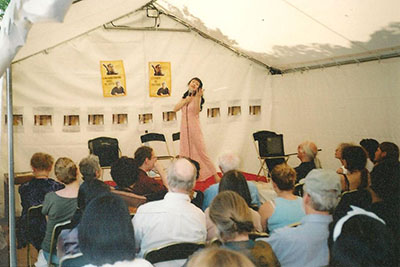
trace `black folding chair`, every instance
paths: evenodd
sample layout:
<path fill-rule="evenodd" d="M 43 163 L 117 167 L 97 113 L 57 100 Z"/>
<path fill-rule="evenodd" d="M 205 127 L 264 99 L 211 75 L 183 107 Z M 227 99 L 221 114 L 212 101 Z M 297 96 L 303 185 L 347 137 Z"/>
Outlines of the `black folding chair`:
<path fill-rule="evenodd" d="M 171 154 L 165 137 L 164 134 L 156 133 L 146 133 L 140 137 L 142 145 L 143 144 L 147 144 L 153 148 L 155 150 L 157 157 L 158 160 L 171 160 L 171 162 L 174 158 Z M 161 152 L 161 147 L 156 145 L 162 143 L 163 143 L 165 146 L 163 153 L 159 153 Z M 155 141 L 154 146 L 149 144 Z M 163 155 L 165 153 L 168 155 Z"/>
<path fill-rule="evenodd" d="M 177 242 L 175 243 L 171 243 L 158 248 L 147 251 L 144 255 L 144 258 L 153 264 L 160 262 L 175 260 L 186 259 L 199 249 L 206 247 L 204 242 L 193 243 L 195 242 Z"/>

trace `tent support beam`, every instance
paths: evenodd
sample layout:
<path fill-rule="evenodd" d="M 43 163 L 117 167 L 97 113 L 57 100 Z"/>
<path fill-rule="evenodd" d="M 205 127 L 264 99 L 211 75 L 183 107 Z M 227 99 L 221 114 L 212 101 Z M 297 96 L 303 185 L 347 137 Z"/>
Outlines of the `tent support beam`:
<path fill-rule="evenodd" d="M 6 86 L 7 94 L 7 111 L 8 143 L 8 174 L 9 182 L 8 180 L 9 188 L 9 227 L 10 249 L 10 266 L 12 267 L 17 266 L 16 249 L 16 239 L 15 232 L 16 234 L 15 217 L 15 207 L 14 184 L 14 167 L 13 130 L 13 112 L 12 89 L 12 75 L 11 66 L 6 70 L 7 76 L 7 88 Z"/>

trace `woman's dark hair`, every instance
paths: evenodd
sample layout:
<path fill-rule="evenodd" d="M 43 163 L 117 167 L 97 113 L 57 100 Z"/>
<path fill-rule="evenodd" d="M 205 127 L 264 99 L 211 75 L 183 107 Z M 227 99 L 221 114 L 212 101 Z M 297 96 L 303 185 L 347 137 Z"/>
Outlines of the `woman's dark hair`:
<path fill-rule="evenodd" d="M 77 209 L 73 216 L 71 220 L 72 228 L 78 225 L 80 221 L 84 211 L 86 207 L 90 202 L 92 200 L 97 197 L 110 193 L 110 187 L 106 184 L 99 180 L 95 179 L 93 180 L 89 180 L 84 182 L 79 188 L 77 203 Z"/>
<path fill-rule="evenodd" d="M 235 170 L 231 170 L 231 171 L 226 172 L 221 179 L 219 186 L 219 192 L 226 191 L 228 190 L 233 191 L 237 193 L 242 197 L 243 197 L 246 202 L 248 206 L 251 206 L 251 197 L 247 182 L 245 178 L 241 172 Z"/>
<path fill-rule="evenodd" d="M 199 162 L 190 158 L 186 158 L 195 166 L 196 170 L 196 181 L 199 177 L 200 173 L 200 166 Z"/>
<path fill-rule="evenodd" d="M 151 159 L 153 150 L 151 147 L 147 146 L 141 146 L 135 151 L 134 155 L 134 159 L 138 167 L 140 167 L 144 163 L 146 159 Z"/>
<path fill-rule="evenodd" d="M 366 266 L 388 266 L 396 266 L 396 261 L 394 245 L 394 241 L 386 225 L 375 219 L 365 215 L 355 215 L 346 222 L 343 225 L 341 233 L 333 245 L 331 249 L 329 266 L 357 266 L 361 267 Z"/>
<path fill-rule="evenodd" d="M 398 160 L 390 159 L 382 162 L 374 166 L 373 170 L 371 172 L 371 188 L 378 196 L 380 198 L 384 201 L 388 202 L 399 203 L 400 193 L 400 164 Z"/>
<path fill-rule="evenodd" d="M 372 162 L 374 162 L 375 158 L 375 153 L 378 147 L 379 147 L 379 143 L 377 140 L 373 139 L 362 139 L 359 144 L 367 151 L 368 155 Z"/>
<path fill-rule="evenodd" d="M 138 170 L 139 172 L 138 166 L 133 158 L 125 157 L 127 156 L 123 156 L 120 158 L 112 164 L 110 173 L 112 178 L 121 189 L 124 188 L 128 187 L 137 182 L 138 178 Z"/>
<path fill-rule="evenodd" d="M 353 146 L 348 146 L 342 149 L 342 160 L 345 160 L 347 164 L 346 169 L 351 172 L 358 171 L 362 172 L 361 173 L 361 182 L 359 188 L 359 189 L 366 188 L 368 185 L 368 170 L 365 168 L 367 160 L 367 154 L 365 150 L 360 146 L 355 146 L 351 145 Z"/>
<path fill-rule="evenodd" d="M 202 81 L 199 78 L 195 77 L 191 79 L 188 83 L 188 86 L 192 80 L 195 80 L 199 82 L 199 88 L 200 90 L 203 86 L 203 85 Z M 200 107 L 200 111 L 202 111 L 203 104 L 205 103 L 205 100 L 203 96 L 201 98 Z M 185 99 L 189 94 L 189 90 L 188 90 L 183 94 L 182 98 Z"/>
<path fill-rule="evenodd" d="M 99 266 L 106 264 L 112 264 L 118 261 L 132 261 L 135 257 L 135 246 L 134 231 L 128 208 L 123 200 L 117 196 L 112 194 L 108 194 L 94 199 L 88 205 L 84 213 L 78 229 L 78 237 L 81 250 L 87 260 L 92 264 Z"/>

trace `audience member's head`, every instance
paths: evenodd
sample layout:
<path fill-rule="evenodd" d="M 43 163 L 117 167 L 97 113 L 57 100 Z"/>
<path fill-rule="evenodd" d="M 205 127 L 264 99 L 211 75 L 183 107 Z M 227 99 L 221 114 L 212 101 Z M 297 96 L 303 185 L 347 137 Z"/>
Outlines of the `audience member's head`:
<path fill-rule="evenodd" d="M 247 234 L 254 229 L 251 212 L 246 202 L 240 195 L 235 192 L 231 191 L 223 191 L 218 194 L 213 200 L 210 206 L 210 217 L 216 226 L 218 230 L 219 235 L 223 240 L 227 241 L 232 240 L 239 234 Z"/>
<path fill-rule="evenodd" d="M 82 215 L 86 207 L 90 202 L 92 200 L 95 198 L 108 193 L 110 192 L 110 188 L 108 185 L 101 181 L 97 179 L 93 179 L 87 181 L 80 186 L 79 189 L 77 203 L 78 208 L 73 217 L 72 220 L 73 225 L 77 225 L 80 221 Z"/>
<path fill-rule="evenodd" d="M 135 163 L 134 159 L 124 156 L 123 156 L 120 158 L 112 164 L 110 173 L 112 178 L 120 188 L 126 188 L 131 186 L 138 181 L 138 168 L 136 164 Z"/>
<path fill-rule="evenodd" d="M 77 180 L 77 176 L 78 172 L 77 167 L 74 162 L 70 159 L 65 157 L 58 158 L 55 164 L 54 171 L 57 178 L 57 180 L 66 185 L 71 183 Z"/>
<path fill-rule="evenodd" d="M 168 171 L 167 179 L 169 188 L 170 191 L 175 192 L 187 193 L 189 194 L 192 190 L 194 186 L 196 179 L 196 168 L 189 160 L 184 158 L 181 158 L 172 163 Z"/>
<path fill-rule="evenodd" d="M 246 256 L 235 251 L 217 247 L 210 247 L 205 249 L 201 250 L 193 255 L 190 259 L 187 265 L 189 267 L 216 267 L 214 266 L 223 267 L 256 267 Z"/>
<path fill-rule="evenodd" d="M 366 168 L 367 158 L 367 154 L 365 150 L 360 146 L 356 146 L 352 145 L 351 146 L 347 146 L 343 148 L 341 155 L 342 157 L 342 161 L 345 167 L 349 173 L 353 173 L 359 171 L 361 172 L 361 177 L 360 186 L 357 188 L 366 188 L 368 185 L 368 172 Z"/>
<path fill-rule="evenodd" d="M 311 212 L 315 211 L 320 212 L 324 212 L 328 213 L 333 211 L 336 206 L 338 202 L 338 198 L 341 193 L 341 184 L 340 179 L 337 173 L 333 171 L 329 170 L 321 169 L 314 169 L 309 172 L 305 179 L 304 190 L 304 198 L 306 214 L 310 212 L 309 208 L 311 208 Z M 306 198 L 310 200 L 308 204 L 306 201 Z"/>
<path fill-rule="evenodd" d="M 388 160 L 376 165 L 375 165 L 371 173 L 371 189 L 376 193 L 378 197 L 384 201 L 390 201 L 392 200 L 397 201 L 400 195 L 400 162 L 393 160 Z"/>
<path fill-rule="evenodd" d="M 54 161 L 54 159 L 51 155 L 44 153 L 39 152 L 32 155 L 30 163 L 32 168 L 34 172 L 43 171 L 45 171 L 50 172 L 52 169 Z"/>
<path fill-rule="evenodd" d="M 219 187 L 219 192 L 227 191 L 228 190 L 233 191 L 237 193 L 242 197 L 250 207 L 251 203 L 251 196 L 246 179 L 245 178 L 242 173 L 236 170 L 232 170 L 225 173 L 224 174 L 220 182 Z"/>
<path fill-rule="evenodd" d="M 375 162 L 380 162 L 383 160 L 394 160 L 398 161 L 399 159 L 399 148 L 396 144 L 389 142 L 382 142 L 379 146 L 375 153 Z"/>
<path fill-rule="evenodd" d="M 271 173 L 271 178 L 274 183 L 275 183 L 279 190 L 284 191 L 289 191 L 293 190 L 295 181 L 296 181 L 296 171 L 291 167 L 285 163 L 277 165 L 273 168 L 273 169 Z"/>
<path fill-rule="evenodd" d="M 339 220 L 335 226 L 333 236 L 334 242 L 331 248 L 330 262 L 329 266 L 357 266 L 361 267 L 366 266 L 396 266 L 394 250 L 393 239 L 383 220 L 371 212 L 367 212 L 357 207 L 353 207 L 353 210 Z"/>
<path fill-rule="evenodd" d="M 368 154 L 368 158 L 373 162 L 375 161 L 375 153 L 379 145 L 378 141 L 374 139 L 362 139 L 359 144 L 366 150 Z"/>
<path fill-rule="evenodd" d="M 199 162 L 190 158 L 186 158 L 195 166 L 196 170 L 196 180 L 199 178 L 200 174 L 200 166 Z"/>
<path fill-rule="evenodd" d="M 315 143 L 314 143 L 310 141 L 305 141 L 298 146 L 298 151 L 297 156 L 301 161 L 302 162 L 309 162 L 314 161 L 316 168 L 321 168 L 321 165 L 317 157 L 318 149 Z"/>
<path fill-rule="evenodd" d="M 83 180 L 86 181 L 94 179 L 100 178 L 101 174 L 101 167 L 100 165 L 98 156 L 94 155 L 95 154 L 90 154 L 90 155 L 82 159 L 79 163 L 79 170 L 82 175 Z"/>
<path fill-rule="evenodd" d="M 342 152 L 344 148 L 348 146 L 352 146 L 354 144 L 348 143 L 340 143 L 337 147 L 335 151 L 335 158 L 339 159 L 340 161 L 342 158 Z"/>
<path fill-rule="evenodd" d="M 135 151 L 134 155 L 134 159 L 137 165 L 145 171 L 149 171 L 153 169 L 155 164 L 157 160 L 157 158 L 152 148 L 147 146 L 141 146 Z"/>
<path fill-rule="evenodd" d="M 108 194 L 99 197 L 92 200 L 86 208 L 79 225 L 78 231 L 79 243 L 81 251 L 91 264 L 98 266 L 108 264 L 112 264 L 118 261 L 129 261 L 135 259 L 135 245 L 134 232 L 128 208 L 121 198 L 112 194 Z"/>
<path fill-rule="evenodd" d="M 218 157 L 218 165 L 222 172 L 223 173 L 225 173 L 232 170 L 239 170 L 240 160 L 239 156 L 231 152 L 227 152 L 225 153 L 224 153 Z"/>

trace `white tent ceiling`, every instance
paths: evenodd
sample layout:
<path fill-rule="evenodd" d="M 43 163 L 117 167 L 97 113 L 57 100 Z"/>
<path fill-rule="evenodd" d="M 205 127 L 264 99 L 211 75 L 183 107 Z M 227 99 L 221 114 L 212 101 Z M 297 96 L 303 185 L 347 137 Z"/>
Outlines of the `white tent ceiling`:
<path fill-rule="evenodd" d="M 373 0 L 269 0 L 255 0 L 237 1 L 221 0 L 217 1 L 209 0 L 196 1 L 178 0 L 160 0 L 152 2 L 156 7 L 172 15 L 209 36 L 266 65 L 285 71 L 296 69 L 303 69 L 366 61 L 400 56 L 400 1 L 394 0 L 377 1 Z M 63 24 L 38 24 L 33 26 L 26 45 L 17 55 L 14 61 L 18 60 L 68 40 L 133 12 L 149 1 L 143 0 L 130 1 L 118 0 L 111 1 L 103 0 L 82 0 L 72 5 Z M 164 23 L 161 16 L 158 22 L 161 29 Z"/>

